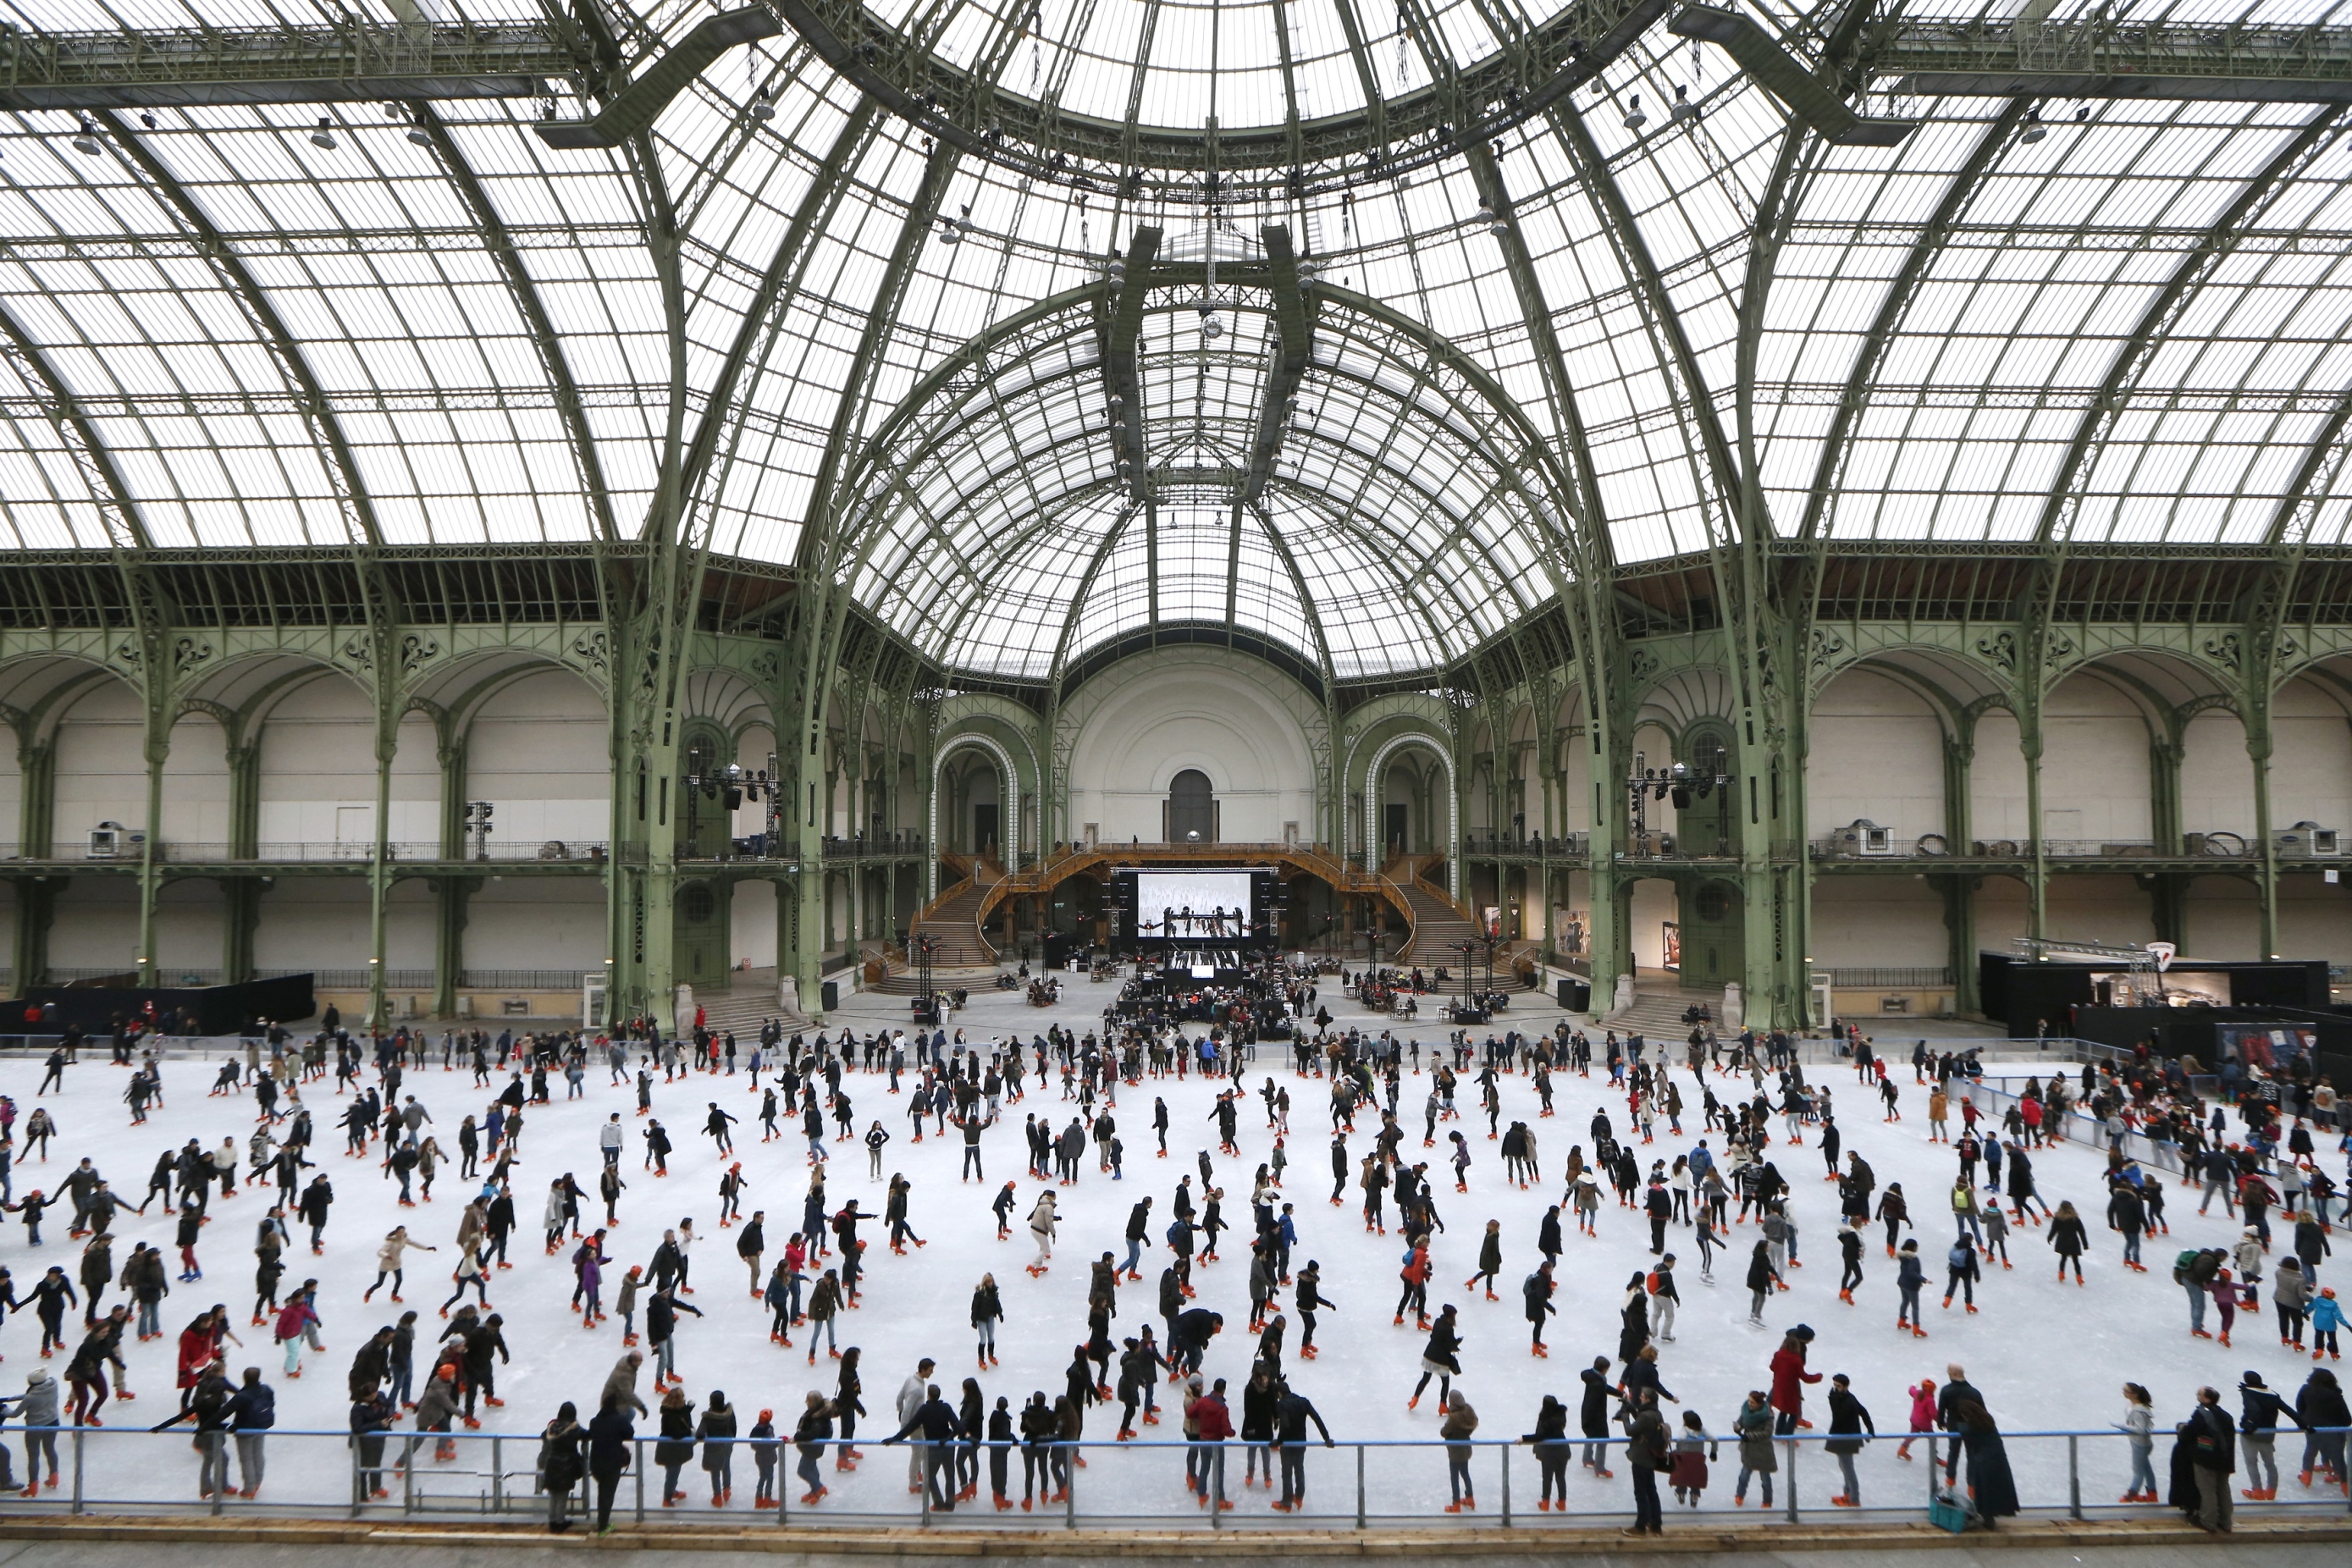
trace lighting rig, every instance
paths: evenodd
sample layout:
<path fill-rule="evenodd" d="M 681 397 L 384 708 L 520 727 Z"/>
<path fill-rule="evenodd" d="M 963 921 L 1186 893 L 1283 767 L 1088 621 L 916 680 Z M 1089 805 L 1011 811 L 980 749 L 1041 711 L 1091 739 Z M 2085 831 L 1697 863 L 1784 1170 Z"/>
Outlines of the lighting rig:
<path fill-rule="evenodd" d="M 765 805 L 764 821 L 757 858 L 775 858 L 782 837 L 782 794 L 775 752 L 770 752 L 767 768 L 752 772 L 734 763 L 716 766 L 698 746 L 689 750 L 685 777 L 686 841 L 689 847 L 697 841 L 700 803 L 718 802 L 731 829 L 733 814 L 747 801 Z M 731 834 L 719 858 L 730 858 L 733 844 Z"/>
<path fill-rule="evenodd" d="M 1646 814 L 1650 800 L 1671 800 L 1677 813 L 1687 810 L 1696 802 L 1719 794 L 1725 802 L 1728 800 L 1732 780 L 1727 773 L 1701 773 L 1680 761 L 1664 769 L 1643 769 L 1628 777 L 1631 811 L 1631 843 L 1636 858 L 1648 856 Z M 1672 837 L 1662 835 L 1657 854 L 1672 853 Z"/>

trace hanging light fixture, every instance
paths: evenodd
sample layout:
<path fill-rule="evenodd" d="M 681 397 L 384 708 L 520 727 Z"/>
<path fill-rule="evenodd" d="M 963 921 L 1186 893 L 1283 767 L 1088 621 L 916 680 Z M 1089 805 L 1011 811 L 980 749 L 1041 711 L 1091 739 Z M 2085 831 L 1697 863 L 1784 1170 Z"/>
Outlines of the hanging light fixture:
<path fill-rule="evenodd" d="M 772 121 L 775 116 L 775 110 L 772 97 L 765 92 L 754 99 L 750 110 L 750 117 L 754 122 L 764 123 Z"/>
<path fill-rule="evenodd" d="M 331 119 L 326 115 L 320 115 L 309 140 L 313 146 L 329 151 L 335 150 L 338 144 L 332 133 Z"/>
<path fill-rule="evenodd" d="M 2047 134 L 2046 128 L 2042 122 L 2038 106 L 2029 106 L 2024 114 L 2024 126 L 2020 139 L 2023 143 L 2030 144 L 2041 142 Z"/>
<path fill-rule="evenodd" d="M 1670 121 L 1676 123 L 1695 123 L 1700 117 L 1700 111 L 1697 106 L 1689 100 L 1687 85 L 1676 84 L 1675 90 L 1675 99 L 1669 111 Z"/>
<path fill-rule="evenodd" d="M 1642 110 L 1640 93 L 1631 95 L 1630 107 L 1622 121 L 1624 129 L 1638 133 L 1646 123 L 1647 118 Z"/>
<path fill-rule="evenodd" d="M 102 148 L 96 132 L 96 127 L 89 117 L 83 115 L 79 121 L 78 132 L 72 139 L 71 143 L 76 150 L 89 156 L 97 156 L 100 154 Z"/>

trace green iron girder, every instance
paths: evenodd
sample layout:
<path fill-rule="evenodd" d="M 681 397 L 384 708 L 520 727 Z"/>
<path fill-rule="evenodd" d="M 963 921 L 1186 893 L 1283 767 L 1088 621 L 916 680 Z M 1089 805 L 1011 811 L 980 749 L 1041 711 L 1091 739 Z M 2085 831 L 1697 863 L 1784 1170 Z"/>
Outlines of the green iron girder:
<path fill-rule="evenodd" d="M 534 22 L 411 26 L 350 20 L 333 25 L 163 28 L 42 32 L 0 23 L 0 110 L 18 111 L 119 110 L 255 104 L 373 103 L 400 100 L 544 97 L 550 81 L 576 79 L 595 68 L 580 30 L 560 18 Z"/>
<path fill-rule="evenodd" d="M 1227 196 L 1256 192 L 1285 198 L 1343 187 L 1373 155 L 1381 173 L 1397 174 L 1431 166 L 1454 154 L 1463 142 L 1493 138 L 1539 115 L 1598 75 L 1669 9 L 1674 0 L 1582 0 L 1538 23 L 1517 25 L 1510 47 L 1459 68 L 1449 83 L 1384 96 L 1352 0 L 1336 0 L 1367 106 L 1343 113 L 1250 127 L 1218 126 L 1213 144 L 1197 128 L 1139 125 L 1134 99 L 1123 121 L 1007 91 L 988 73 L 942 58 L 923 41 L 885 23 L 858 0 L 776 0 L 776 12 L 826 63 L 884 107 L 946 143 L 1032 180 L 1111 184 L 1140 174 L 1146 184 L 1178 189 L 1214 171 Z"/>
<path fill-rule="evenodd" d="M 1898 146 L 1916 127 L 1916 121 L 1861 117 L 1751 18 L 1743 14 L 1704 5 L 1686 5 L 1668 25 L 1675 35 L 1712 43 L 1723 47 L 1757 82 L 1825 140 L 1839 145 L 1883 147 Z"/>
<path fill-rule="evenodd" d="M 1859 49 L 1859 60 L 1874 78 L 1892 79 L 1895 90 L 1920 95 L 2266 102 L 2352 102 L 2352 28 L 2343 26 L 2261 25 L 2167 21 L 2119 9 L 2097 17 L 2060 22 L 1975 16 L 1928 17 L 1903 15 L 1867 31 Z"/>
<path fill-rule="evenodd" d="M 1145 436 L 1147 416 L 1138 361 L 1138 342 L 1153 267 L 1164 233 L 1156 226 L 1144 226 L 1134 230 L 1125 259 L 1126 276 L 1112 299 L 1100 353 L 1101 373 L 1107 396 L 1114 413 L 1115 446 L 1133 500 L 1142 500 L 1148 480 L 1149 447 Z"/>
<path fill-rule="evenodd" d="M 591 119 L 534 122 L 533 130 L 549 147 L 567 150 L 615 148 L 647 131 L 667 104 L 708 68 L 732 47 L 778 36 L 782 30 L 773 15 L 764 6 L 753 5 L 720 13 L 698 23 L 625 88 L 614 94 Z"/>

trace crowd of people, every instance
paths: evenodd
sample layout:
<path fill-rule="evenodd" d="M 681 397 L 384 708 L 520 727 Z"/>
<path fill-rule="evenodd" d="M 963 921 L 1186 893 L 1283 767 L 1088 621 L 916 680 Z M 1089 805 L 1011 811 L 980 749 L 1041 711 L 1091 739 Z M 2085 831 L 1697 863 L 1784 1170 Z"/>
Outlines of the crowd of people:
<path fill-rule="evenodd" d="M 2306 1071 L 2243 1074 L 2231 1097 L 2147 1052 L 1982 1093 L 1970 1056 L 1914 1049 L 1909 1081 L 1859 1035 L 1822 1070 L 1784 1033 L 1719 1035 L 1703 1019 L 1671 1047 L 1569 1026 L 1424 1044 L 1390 1029 L 1299 1029 L 1279 1068 L 1234 1032 L 1114 1005 L 1086 1035 L 1056 1023 L 1025 1041 L 917 1032 L 616 1034 L 263 1034 L 212 1073 L 204 1115 L 224 1131 L 162 1152 L 136 1204 L 100 1172 L 123 1126 L 60 1128 L 47 1108 L 0 1095 L 0 1198 L 25 1229 L 17 1273 L 0 1267 L 0 1312 L 30 1309 L 47 1362 L 1 1412 L 22 1429 L 26 1497 L 58 1485 L 57 1429 L 101 1424 L 145 1341 L 173 1341 L 178 1411 L 200 1449 L 199 1495 L 259 1495 L 278 1395 L 235 1328 L 266 1333 L 289 1380 L 323 1352 L 322 1276 L 357 1245 L 394 1307 L 419 1253 L 455 1287 L 366 1338 L 344 1373 L 357 1478 L 376 1497 L 404 1466 L 448 1462 L 455 1431 L 479 1427 L 512 1350 L 489 1290 L 562 1294 L 583 1332 L 619 1335 L 622 1354 L 591 1404 L 566 1401 L 543 1430 L 541 1469 L 556 1530 L 587 1509 L 603 1529 L 638 1436 L 651 1436 L 666 1507 L 682 1504 L 689 1465 L 725 1508 L 740 1454 L 759 1507 L 777 1506 L 788 1458 L 812 1508 L 861 1459 L 862 1353 L 840 1331 L 871 1282 L 864 1226 L 879 1223 L 895 1256 L 919 1252 L 912 1181 L 892 1171 L 877 1212 L 827 1191 L 837 1146 L 864 1143 L 868 1182 L 883 1181 L 891 1130 L 852 1102 L 898 1097 L 909 1138 L 959 1143 L 1001 1239 L 1026 1232 L 1033 1279 L 1055 1269 L 1065 1193 L 1083 1176 L 1127 1180 L 1128 1134 L 1181 1162 L 1166 1093 L 1197 1077 L 1213 1090 L 1205 1145 L 1171 1188 L 1135 1195 L 1120 1232 L 1087 1235 L 1085 1323 L 1059 1393 L 987 1396 L 1006 1299 L 990 1272 L 971 1288 L 975 1374 L 955 1382 L 925 1358 L 898 1391 L 881 1442 L 914 1445 L 908 1482 L 939 1511 L 980 1500 L 1003 1511 L 1065 1500 L 1094 1406 L 1118 1406 L 1117 1442 L 1160 1424 L 1163 1387 L 1199 1507 L 1234 1506 L 1219 1450 L 1231 1440 L 1286 1513 L 1304 1504 L 1308 1446 L 1335 1439 L 1294 1374 L 1361 1275 L 1333 1280 L 1312 1255 L 1338 1238 L 1286 1189 L 1295 1092 L 1326 1101 L 1332 1205 L 1403 1245 L 1391 1327 L 1421 1337 L 1409 1409 L 1433 1394 L 1452 1513 L 1477 1510 L 1472 1459 L 1482 1417 L 1464 1391 L 1464 1314 L 1432 1300 L 1443 1188 L 1469 1194 L 1480 1121 L 1512 1187 L 1559 1186 L 1531 1238 L 1478 1226 L 1473 1300 L 1514 1277 L 1538 1379 L 1548 1369 L 1570 1236 L 1629 1223 L 1651 1257 L 1615 1296 L 1616 1351 L 1578 1370 L 1578 1395 L 1528 1394 L 1542 1511 L 1567 1508 L 1569 1463 L 1608 1479 L 1613 1448 L 1630 1478 L 1636 1534 L 1663 1530 L 1663 1489 L 1697 1507 L 1722 1444 L 1737 1455 L 1733 1500 L 1770 1502 L 1779 1447 L 1808 1431 L 1815 1329 L 1787 1330 L 1743 1405 L 1712 1426 L 1664 1385 L 1687 1254 L 1710 1283 L 1721 1252 L 1759 1326 L 1801 1266 L 1795 1182 L 1835 1187 L 1839 1304 L 1856 1304 L 1879 1247 L 1897 1331 L 1927 1338 L 1925 1295 L 1942 1271 L 1942 1309 L 1979 1312 L 1978 1291 L 2029 1232 L 2047 1238 L 2059 1284 L 2081 1287 L 2095 1220 L 2114 1235 L 2126 1270 L 2168 1269 L 2187 1298 L 2189 1333 L 2227 1345 L 2268 1289 L 2280 1343 L 2319 1363 L 2291 1390 L 2248 1369 L 2230 1394 L 2207 1386 L 2178 1420 L 2164 1501 L 2226 1531 L 2234 1498 L 2276 1499 L 2281 1434 L 2302 1436 L 2298 1486 L 2347 1487 L 2338 1300 L 2322 1275 L 2352 1205 L 2322 1160 L 2347 1150 L 2329 1085 Z M 695 1329 L 693 1221 L 663 1228 L 642 1259 L 614 1270 L 625 1193 L 667 1175 L 678 1108 L 720 1163 L 718 1224 L 775 1346 L 837 1365 L 783 1415 L 684 1392 L 680 1344 Z M 2020 1508 L 2000 1426 L 1956 1364 L 1906 1388 L 1907 1439 L 1941 1435 L 1946 1473 L 1988 1526 Z M 205 1280 L 206 1226 L 243 1186 L 253 1197 L 251 1310 L 214 1304 L 173 1335 L 161 1317 L 173 1268 L 157 1245 L 116 1235 L 160 1204 L 185 1288 Z M 340 1133 L 352 1179 L 382 1181 L 405 1212 L 454 1187 L 454 1231 L 345 1237 L 312 1104 Z M 534 1206 L 521 1187 L 524 1138 L 602 1070 L 601 1090 L 627 1099 L 596 1125 L 591 1182 L 563 1169 Z M 1851 1068 L 1862 1114 L 1949 1149 L 1949 1188 L 1907 1194 L 1844 1142 L 1835 1076 Z M 1863 1504 L 1855 1457 L 1878 1433 L 1862 1393 L 1840 1372 L 1823 1401 L 1843 1508 Z M 2053 1145 L 2090 1133 L 2104 1145 L 2103 1191 L 2052 1202 L 2036 1173 Z M 2127 1503 L 2156 1502 L 2154 1398 L 2131 1383 L 2118 1421 L 2134 1454 Z M 1246 1271 L 1244 1352 L 1217 1376 L 1228 1316 L 1201 1300 L 1207 1267 L 1230 1258 Z M 115 1041 L 128 1127 L 164 1105 L 164 1060 Z M 1029 1104 L 1024 1137 L 1034 1200 L 985 1173 L 989 1132 Z M 2172 1247 L 2166 1188 L 2241 1225 L 2231 1245 Z M 788 1162 L 805 1169 L 797 1215 L 746 1206 L 745 1152 L 772 1194 Z M 478 1105 L 444 1133 L 417 1090 L 436 1063 Z M 47 1059 L 36 1102 L 96 1067 L 63 1042 Z M 1578 1142 L 1535 1130 L 1571 1095 L 1596 1106 Z M 1316 1006 L 1312 974 L 1271 977 L 1285 1010 Z M 1271 1144 L 1263 1161 L 1242 1155 L 1242 1121 L 1262 1115 Z M 37 1273 L 21 1259 L 60 1239 L 74 1258 Z M 1164 1250 L 1149 1310 L 1121 1302 Z M 589 1157 L 572 1121 L 549 1169 Z M 722 1086 L 757 1102 L 740 1118 L 713 1097 Z M 1120 1126 L 1120 1097 L 1152 1109 Z M 539 1220 L 541 1258 L 516 1233 Z"/>

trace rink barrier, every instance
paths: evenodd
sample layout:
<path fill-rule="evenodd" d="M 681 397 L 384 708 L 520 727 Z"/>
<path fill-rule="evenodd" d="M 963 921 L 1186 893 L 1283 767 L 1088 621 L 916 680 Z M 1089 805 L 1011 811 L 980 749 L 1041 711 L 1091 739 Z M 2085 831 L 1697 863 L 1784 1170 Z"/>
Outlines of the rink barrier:
<path fill-rule="evenodd" d="M 744 1451 L 732 1484 L 752 1491 L 759 1448 L 775 1454 L 778 1528 L 845 1529 L 1132 1528 L 1390 1530 L 1412 1522 L 1439 1529 L 1587 1527 L 1629 1518 L 1634 1506 L 1622 1434 L 1602 1447 L 1620 1468 L 1605 1482 L 1580 1466 L 1589 1439 L 1559 1438 L 1566 1471 L 1581 1493 L 1605 1487 L 1606 1499 L 1530 1510 L 1540 1463 L 1526 1439 L 1320 1440 L 1301 1444 L 1306 1479 L 1322 1489 L 1334 1465 L 1352 1479 L 1352 1505 L 1278 1512 L 1247 1483 L 1236 1496 L 1231 1473 L 1255 1448 L 1270 1477 L 1283 1446 L 1158 1439 L 1042 1444 L 1034 1450 L 1059 1496 L 1038 1510 L 994 1510 L 986 1490 L 962 1507 L 934 1508 L 932 1488 L 900 1484 L 929 1467 L 931 1444 L 829 1438 L 818 1445 L 820 1479 L 840 1477 L 829 1461 L 848 1447 L 879 1475 L 856 1489 L 883 1492 L 893 1506 L 856 1510 L 800 1501 L 799 1446 L 787 1438 L 729 1440 Z M 284 1479 L 289 1447 L 313 1457 L 329 1444 L 346 1451 L 331 1467 L 310 1466 L 311 1496 L 159 1498 L 157 1486 L 195 1485 L 203 1441 L 213 1445 L 223 1472 L 239 1468 L 232 1434 L 89 1426 L 13 1427 L 5 1433 L 29 1460 L 28 1433 L 54 1437 L 71 1480 L 61 1495 L 0 1498 L 0 1515 L 19 1519 L 56 1516 L 444 1521 L 493 1517 L 545 1521 L 550 1502 L 538 1477 L 539 1434 L 385 1432 L 376 1463 L 362 1468 L 362 1452 L 346 1431 L 268 1430 L 265 1467 Z M 1829 1500 L 1844 1472 L 1824 1446 L 1853 1436 L 1805 1431 L 1774 1437 L 1778 1501 L 1762 1499 L 1752 1515 L 1723 1505 L 1738 1466 L 1736 1439 L 1719 1438 L 1731 1459 L 1711 1463 L 1710 1501 L 1697 1510 L 1675 1503 L 1669 1475 L 1658 1475 L 1663 1517 L 1677 1521 L 1885 1523 L 1924 1516 L 1946 1489 L 1947 1434 L 1887 1432 L 1867 1440 L 1855 1458 L 1856 1480 L 1877 1500 L 1849 1509 Z M 2096 1500 L 2129 1476 L 2126 1436 L 2113 1427 L 2002 1433 L 2025 1520 L 2145 1521 L 2165 1516 L 2172 1434 L 2159 1431 L 2152 1461 L 2158 1473 L 2159 1501 L 2129 1505 Z M 681 1505 L 647 1502 L 656 1436 L 637 1436 L 615 1499 L 614 1521 L 742 1529 L 766 1521 L 748 1502 L 719 1509 L 695 1494 L 709 1487 L 699 1444 L 680 1470 Z M 2352 1521 L 2352 1500 L 2316 1471 L 2306 1489 L 2291 1444 L 2312 1436 L 2347 1436 L 2352 1428 L 2277 1429 L 2278 1499 L 2232 1504 L 2243 1517 L 2275 1521 Z M 1434 1500 L 1399 1512 L 1398 1461 L 1422 1484 L 1446 1474 L 1449 1450 L 1460 1448 L 1474 1482 L 1494 1481 L 1496 1508 L 1448 1515 Z M 992 1478 L 992 1449 L 1003 1448 L 1010 1481 L 1024 1476 L 1024 1444 L 957 1445 L 985 1489 Z M 148 1440 L 136 1495 L 113 1495 L 129 1468 L 100 1461 L 98 1450 Z M 570 1492 L 565 1518 L 593 1526 L 595 1482 L 589 1478 Z M 1176 1490 L 1195 1459 L 1206 1476 L 1207 1501 Z M 1088 1462 L 1128 1455 L 1121 1478 L 1082 1477 Z M 1108 1486 L 1121 1500 L 1107 1510 L 1081 1506 L 1081 1495 Z M 151 1460 L 155 1439 L 177 1455 L 197 1448 L 196 1459 Z M 1897 1445 L 1920 1448 L 1918 1457 L 1890 1469 Z M 2063 1469 L 2036 1462 L 2063 1443 Z M 363 1479 L 373 1470 L 388 1497 L 373 1498 Z M 456 1447 L 456 1463 L 431 1458 L 441 1444 Z M 948 1453 L 939 1466 L 953 1477 L 958 1453 Z M 2249 1479 L 2242 1452 L 2231 1487 Z M 1158 1458 L 1148 1481 L 1131 1474 Z"/>

